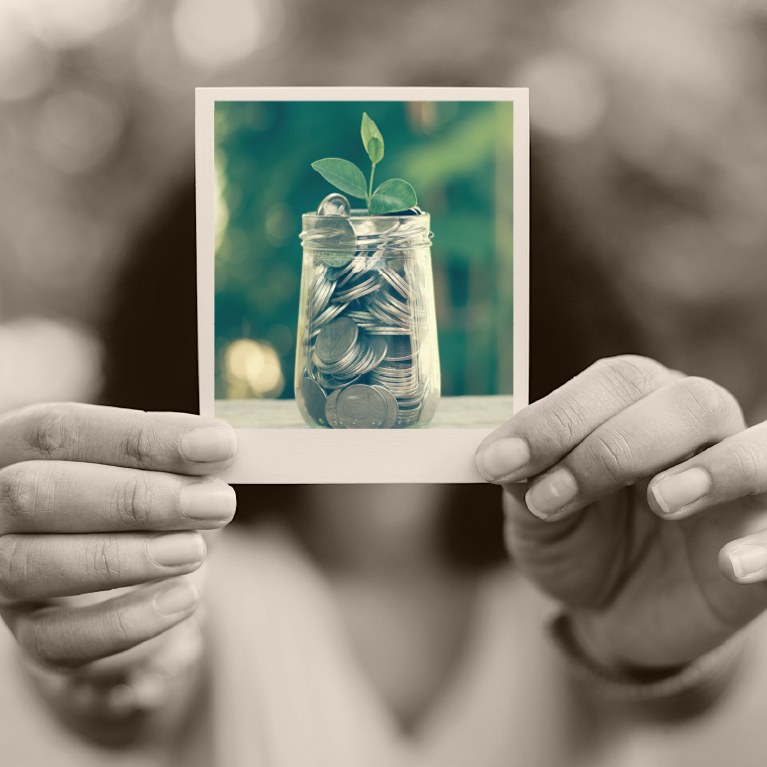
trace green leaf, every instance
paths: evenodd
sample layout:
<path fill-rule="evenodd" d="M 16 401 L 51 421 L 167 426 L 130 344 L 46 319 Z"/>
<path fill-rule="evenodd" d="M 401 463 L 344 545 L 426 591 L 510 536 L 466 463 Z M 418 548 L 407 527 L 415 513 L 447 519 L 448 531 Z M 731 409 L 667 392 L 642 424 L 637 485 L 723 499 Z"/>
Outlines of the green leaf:
<path fill-rule="evenodd" d="M 375 122 L 363 111 L 361 127 L 361 134 L 363 145 L 373 164 L 377 164 L 384 157 L 384 142 L 383 137 Z"/>
<path fill-rule="evenodd" d="M 416 194 L 412 186 L 404 180 L 395 178 L 385 181 L 375 190 L 370 201 L 369 210 L 371 215 L 403 211 L 417 204 Z"/>
<path fill-rule="evenodd" d="M 357 198 L 366 199 L 367 195 L 366 182 L 363 172 L 353 163 L 339 158 L 324 158 L 312 163 L 311 167 L 330 183 L 342 191 Z"/>
<path fill-rule="evenodd" d="M 384 157 L 384 148 L 382 143 L 377 137 L 372 137 L 367 146 L 367 152 L 373 164 L 377 164 Z"/>

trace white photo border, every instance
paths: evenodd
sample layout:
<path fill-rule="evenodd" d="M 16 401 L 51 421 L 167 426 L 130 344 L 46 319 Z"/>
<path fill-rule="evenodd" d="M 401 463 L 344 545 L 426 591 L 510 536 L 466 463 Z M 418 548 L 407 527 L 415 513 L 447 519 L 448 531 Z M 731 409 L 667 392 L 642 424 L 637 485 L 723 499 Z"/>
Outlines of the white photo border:
<path fill-rule="evenodd" d="M 464 101 L 513 102 L 513 408 L 515 413 L 528 404 L 529 332 L 529 97 L 527 88 L 335 87 L 219 87 L 196 89 L 195 119 L 197 243 L 197 283 L 200 414 L 215 417 L 214 301 L 215 295 L 215 104 L 221 101 Z M 492 428 L 432 428 L 393 430 L 334 430 L 305 428 L 298 429 L 270 428 L 237 429 L 240 447 L 235 464 L 221 476 L 230 483 L 257 484 L 394 483 L 484 483 L 475 466 L 474 455 L 477 446 Z"/>

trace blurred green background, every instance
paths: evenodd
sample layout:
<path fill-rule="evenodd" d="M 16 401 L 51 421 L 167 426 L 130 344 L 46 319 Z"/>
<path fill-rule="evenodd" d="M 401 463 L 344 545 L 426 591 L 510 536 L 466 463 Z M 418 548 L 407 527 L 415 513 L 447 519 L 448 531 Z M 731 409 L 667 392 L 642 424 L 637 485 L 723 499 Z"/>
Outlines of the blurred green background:
<path fill-rule="evenodd" d="M 420 206 L 431 214 L 434 236 L 432 252 L 443 391 L 445 395 L 510 393 L 512 384 L 512 104 L 478 102 L 217 102 L 215 111 L 216 173 L 216 398 L 221 399 L 264 397 L 292 398 L 295 343 L 301 273 L 300 214 L 315 210 L 323 197 L 335 190 L 309 166 L 321 157 L 341 157 L 356 163 L 367 176 L 370 167 L 360 139 L 360 119 L 364 110 L 376 121 L 385 139 L 385 157 L 376 169 L 376 185 L 389 178 L 402 177 L 414 185 Z M 351 199 L 353 207 L 363 207 L 363 201 Z"/>

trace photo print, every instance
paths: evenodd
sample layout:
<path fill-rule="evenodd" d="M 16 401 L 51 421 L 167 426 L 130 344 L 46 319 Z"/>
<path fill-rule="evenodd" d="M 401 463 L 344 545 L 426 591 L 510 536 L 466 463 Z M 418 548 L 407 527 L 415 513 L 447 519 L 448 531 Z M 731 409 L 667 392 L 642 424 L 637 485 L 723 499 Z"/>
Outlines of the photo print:
<path fill-rule="evenodd" d="M 482 437 L 527 403 L 528 229 L 528 114 L 526 89 L 320 88 L 206 88 L 197 90 L 198 300 L 201 413 L 225 419 L 239 431 L 241 456 L 227 477 L 232 482 L 479 482 L 472 455 Z"/>

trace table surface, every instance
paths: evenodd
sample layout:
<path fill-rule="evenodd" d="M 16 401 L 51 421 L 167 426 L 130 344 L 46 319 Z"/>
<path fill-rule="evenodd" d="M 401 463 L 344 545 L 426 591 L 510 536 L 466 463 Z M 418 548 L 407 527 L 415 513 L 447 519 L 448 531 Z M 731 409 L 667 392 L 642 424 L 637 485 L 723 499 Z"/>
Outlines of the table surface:
<path fill-rule="evenodd" d="M 493 396 L 478 396 L 442 397 L 436 413 L 428 429 L 470 428 L 492 428 L 499 425 L 511 417 L 513 397 L 509 395 L 495 395 Z M 278 400 L 249 399 L 245 400 L 215 400 L 215 416 L 225 420 L 237 428 L 311 429 L 303 420 L 294 400 Z"/>

